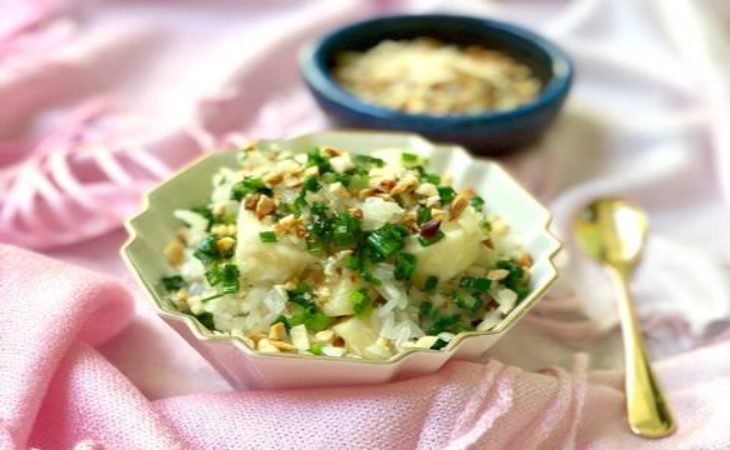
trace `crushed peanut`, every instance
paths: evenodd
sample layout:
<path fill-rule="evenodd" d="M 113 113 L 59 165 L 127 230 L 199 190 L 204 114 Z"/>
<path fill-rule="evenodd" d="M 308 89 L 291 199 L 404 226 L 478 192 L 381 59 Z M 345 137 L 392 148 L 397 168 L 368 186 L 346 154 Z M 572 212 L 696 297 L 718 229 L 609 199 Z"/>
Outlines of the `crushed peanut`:
<path fill-rule="evenodd" d="M 466 207 L 468 206 L 469 202 L 465 197 L 458 193 L 453 199 L 450 205 L 450 220 L 454 220 L 458 218 Z"/>
<path fill-rule="evenodd" d="M 168 263 L 173 267 L 177 266 L 182 263 L 185 247 L 183 242 L 179 239 L 175 238 L 168 243 L 165 247 L 163 251 L 165 257 Z"/>
<path fill-rule="evenodd" d="M 271 353 L 280 353 L 281 350 L 268 339 L 264 338 L 259 340 L 257 344 L 257 349 L 262 352 Z"/>
<path fill-rule="evenodd" d="M 247 210 L 251 210 L 251 211 L 255 210 L 257 204 L 261 196 L 258 194 L 251 194 L 245 198 L 244 204 L 244 208 Z"/>
<path fill-rule="evenodd" d="M 508 271 L 504 269 L 494 269 L 496 270 L 492 270 L 487 273 L 487 278 L 492 281 L 499 281 L 504 279 L 509 275 L 509 271 Z"/>
<path fill-rule="evenodd" d="M 282 322 L 278 322 L 270 326 L 268 337 L 271 340 L 284 340 L 287 336 L 287 332 L 285 327 Z"/>
<path fill-rule="evenodd" d="M 255 215 L 259 220 L 266 216 L 272 214 L 275 210 L 275 205 L 272 199 L 269 196 L 261 195 L 256 205 L 255 210 Z"/>
<path fill-rule="evenodd" d="M 447 44 L 428 38 L 420 38 L 412 40 L 394 41 L 387 40 L 364 52 L 346 52 L 341 54 L 334 70 L 334 76 L 344 88 L 363 100 L 388 108 L 414 113 L 429 113 L 439 115 L 459 113 L 477 113 L 494 110 L 510 110 L 534 100 L 541 90 L 541 82 L 535 77 L 530 68 L 504 53 L 474 45 L 462 47 Z"/>
<path fill-rule="evenodd" d="M 221 252 L 225 252 L 233 248 L 236 242 L 234 238 L 230 237 L 225 237 L 216 241 L 216 248 Z"/>

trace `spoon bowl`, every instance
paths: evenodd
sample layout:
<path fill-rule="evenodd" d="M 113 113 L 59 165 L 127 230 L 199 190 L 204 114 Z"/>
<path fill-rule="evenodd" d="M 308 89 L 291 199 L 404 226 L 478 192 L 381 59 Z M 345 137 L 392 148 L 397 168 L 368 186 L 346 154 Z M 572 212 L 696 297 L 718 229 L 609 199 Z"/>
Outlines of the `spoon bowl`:
<path fill-rule="evenodd" d="M 577 242 L 588 255 L 605 265 L 622 265 L 630 267 L 635 267 L 641 259 L 649 226 L 648 220 L 645 213 L 635 204 L 626 200 L 614 198 L 606 198 L 589 203 L 580 213 L 575 224 L 575 234 Z"/>

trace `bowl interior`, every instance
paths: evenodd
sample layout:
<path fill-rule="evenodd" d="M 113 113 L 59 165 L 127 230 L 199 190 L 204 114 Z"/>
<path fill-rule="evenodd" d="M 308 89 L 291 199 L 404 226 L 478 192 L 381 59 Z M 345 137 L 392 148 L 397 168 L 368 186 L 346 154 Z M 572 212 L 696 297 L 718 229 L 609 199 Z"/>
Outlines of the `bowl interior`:
<path fill-rule="evenodd" d="M 421 16 L 406 16 L 388 17 L 362 22 L 341 28 L 322 39 L 316 58 L 319 68 L 329 75 L 336 64 L 338 55 L 346 51 L 364 51 L 384 40 L 406 40 L 422 37 L 428 37 L 460 46 L 477 45 L 500 51 L 527 65 L 542 82 L 544 89 L 554 77 L 559 69 L 554 63 L 555 56 L 549 52 L 545 40 L 520 28 L 507 24 L 478 18 L 442 15 L 425 15 Z"/>
<path fill-rule="evenodd" d="M 551 259 L 560 247 L 560 243 L 547 230 L 550 214 L 496 163 L 483 160 L 475 160 L 459 147 L 442 145 L 436 146 L 415 135 L 396 133 L 350 132 L 324 132 L 282 141 L 261 141 L 260 146 L 266 150 L 287 150 L 297 153 L 304 152 L 315 146 L 329 145 L 365 154 L 381 148 L 407 149 L 430 159 L 432 169 L 441 172 L 451 172 L 454 176 L 454 185 L 458 187 L 472 186 L 487 200 L 486 209 L 499 214 L 521 238 L 525 248 L 534 259 L 531 275 L 532 292 L 514 308 L 502 322 L 490 331 L 462 333 L 446 347 L 446 351 L 453 351 L 462 340 L 470 336 L 502 333 L 514 324 L 538 299 L 558 275 Z M 222 152 L 207 155 L 149 193 L 144 210 L 126 223 L 131 238 L 122 250 L 123 256 L 140 283 L 146 288 L 159 312 L 189 323 L 198 338 L 211 338 L 215 337 L 198 320 L 189 315 L 178 312 L 166 298 L 160 278 L 172 274 L 163 257 L 163 248 L 182 224 L 173 215 L 173 210 L 189 208 L 209 198 L 211 177 L 221 166 L 236 167 L 236 152 Z M 384 363 L 404 357 L 402 352 Z"/>

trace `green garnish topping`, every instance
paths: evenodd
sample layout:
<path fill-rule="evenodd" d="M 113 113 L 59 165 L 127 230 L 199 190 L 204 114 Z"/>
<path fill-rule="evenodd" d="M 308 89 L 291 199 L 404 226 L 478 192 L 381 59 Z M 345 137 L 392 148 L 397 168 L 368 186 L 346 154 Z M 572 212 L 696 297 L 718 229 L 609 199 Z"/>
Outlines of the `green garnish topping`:
<path fill-rule="evenodd" d="M 276 243 L 278 240 L 277 234 L 275 232 L 271 231 L 264 231 L 259 233 L 260 240 L 265 243 Z"/>
<path fill-rule="evenodd" d="M 358 241 L 361 231 L 360 221 L 349 213 L 344 213 L 335 216 L 332 220 L 332 241 L 336 247 L 349 247 L 355 245 Z"/>
<path fill-rule="evenodd" d="M 328 328 L 335 320 L 320 311 L 316 311 L 313 315 L 304 322 L 308 329 L 314 332 L 322 331 Z"/>
<path fill-rule="evenodd" d="M 464 329 L 464 325 L 459 323 L 461 320 L 461 316 L 458 314 L 451 315 L 447 315 L 438 317 L 428 329 L 426 332 L 430 335 L 437 335 L 445 331 L 454 332 L 462 331 Z"/>
<path fill-rule="evenodd" d="M 479 292 L 485 292 L 490 288 L 491 284 L 491 280 L 486 278 L 468 277 L 462 277 L 459 284 L 460 287 L 472 289 Z"/>
<path fill-rule="evenodd" d="M 317 355 L 322 355 L 323 353 L 323 348 L 322 344 L 318 343 L 312 343 L 310 346 L 309 350 L 312 354 Z"/>
<path fill-rule="evenodd" d="M 303 209 L 307 206 L 306 195 L 309 192 L 314 192 L 318 191 L 321 187 L 316 176 L 308 176 L 303 183 L 302 188 L 297 197 L 292 205 L 292 210 L 297 213 L 301 213 Z"/>
<path fill-rule="evenodd" d="M 283 315 L 279 315 L 274 321 L 273 324 L 280 323 L 282 323 L 287 331 L 288 332 L 289 332 L 291 328 L 291 324 L 290 324 L 288 319 Z"/>
<path fill-rule="evenodd" d="M 442 180 L 439 175 L 427 172 L 422 166 L 418 166 L 414 168 L 419 174 L 421 181 L 429 183 L 438 186 Z"/>
<path fill-rule="evenodd" d="M 519 299 L 525 298 L 530 293 L 529 282 L 529 274 L 520 266 L 516 262 L 509 260 L 503 260 L 496 263 L 497 268 L 506 270 L 510 273 L 506 278 L 500 281 L 502 285 L 516 293 Z"/>
<path fill-rule="evenodd" d="M 402 161 L 406 168 L 413 168 L 417 166 L 421 166 L 426 165 L 427 162 L 418 155 L 410 153 L 402 153 Z"/>
<path fill-rule="evenodd" d="M 397 254 L 395 258 L 395 271 L 394 275 L 396 280 L 409 280 L 411 279 L 416 268 L 416 256 L 411 254 L 402 252 Z"/>
<path fill-rule="evenodd" d="M 213 316 L 211 313 L 207 312 L 202 313 L 194 316 L 203 326 L 210 330 L 214 330 L 214 323 Z"/>
<path fill-rule="evenodd" d="M 437 189 L 442 202 L 444 204 L 450 203 L 456 194 L 453 188 L 452 188 L 448 186 L 438 186 Z"/>
<path fill-rule="evenodd" d="M 457 292 L 454 298 L 454 303 L 460 308 L 470 312 L 473 314 L 482 306 L 482 300 L 474 296 L 461 292 Z"/>
<path fill-rule="evenodd" d="M 201 240 L 193 254 L 199 260 L 204 263 L 209 263 L 232 257 L 235 250 L 235 246 L 225 251 L 220 251 L 217 246 L 217 237 L 210 235 Z"/>
<path fill-rule="evenodd" d="M 163 277 L 161 281 L 163 285 L 166 290 L 171 292 L 180 290 L 185 286 L 185 282 L 182 276 L 176 275 L 175 276 Z"/>
<path fill-rule="evenodd" d="M 427 207 L 420 207 L 417 211 L 417 221 L 418 225 L 421 225 L 431 220 L 432 218 L 432 212 L 431 208 Z"/>
<path fill-rule="evenodd" d="M 302 190 L 304 192 L 315 192 L 319 190 L 320 189 L 320 185 L 319 184 L 316 176 L 308 176 L 303 183 Z"/>
<path fill-rule="evenodd" d="M 422 320 L 423 319 L 435 320 L 439 314 L 438 310 L 434 308 L 432 303 L 428 301 L 423 301 L 419 306 L 419 314 Z"/>
<path fill-rule="evenodd" d="M 332 171 L 332 169 L 329 163 L 329 157 L 322 152 L 320 148 L 313 148 L 308 152 L 307 157 L 307 166 L 317 166 L 321 175 L 326 173 Z"/>
<path fill-rule="evenodd" d="M 372 300 L 365 289 L 360 290 L 351 292 L 349 297 L 354 309 L 355 315 L 359 318 L 364 318 L 368 316 L 372 311 L 373 307 Z"/>
<path fill-rule="evenodd" d="M 351 255 L 347 255 L 344 260 L 344 265 L 347 269 L 354 270 L 359 270 L 360 266 L 360 259 L 356 256 L 352 254 Z"/>
<path fill-rule="evenodd" d="M 307 285 L 300 285 L 294 290 L 289 292 L 288 298 L 290 302 L 290 306 L 292 313 L 289 323 L 292 327 L 300 324 L 304 324 L 308 330 L 315 332 L 324 330 L 334 322 L 334 319 L 326 315 L 317 308 L 313 301 L 309 292 L 301 292 L 300 289 Z"/>
<path fill-rule="evenodd" d="M 482 228 L 483 228 L 485 232 L 489 233 L 492 231 L 492 227 L 491 223 L 487 220 L 485 218 L 480 224 Z"/>
<path fill-rule="evenodd" d="M 445 347 L 448 343 L 448 342 L 439 338 L 439 339 L 435 340 L 437 341 L 432 345 L 431 349 L 435 350 L 439 350 Z"/>
<path fill-rule="evenodd" d="M 378 259 L 382 261 L 405 247 L 405 243 L 404 239 L 408 234 L 408 230 L 401 225 L 387 224 L 371 233 L 367 240 L 368 246 L 377 254 Z"/>
<path fill-rule="evenodd" d="M 200 300 L 201 303 L 205 303 L 211 300 L 219 298 L 227 294 L 224 292 L 219 292 L 207 297 L 206 297 Z"/>
<path fill-rule="evenodd" d="M 383 167 L 386 163 L 381 159 L 366 155 L 355 155 L 353 159 L 355 163 L 362 165 L 366 167 Z"/>
<path fill-rule="evenodd" d="M 209 284 L 213 286 L 217 285 L 221 280 L 221 269 L 217 266 L 212 266 L 205 272 L 205 276 Z"/>
<path fill-rule="evenodd" d="M 480 211 L 483 209 L 485 202 L 483 198 L 479 196 L 475 196 L 470 200 L 470 204 L 476 211 Z"/>
<path fill-rule="evenodd" d="M 356 174 L 351 177 L 349 183 L 347 187 L 354 190 L 358 190 L 368 188 L 370 179 L 367 174 Z"/>
<path fill-rule="evenodd" d="M 427 247 L 434 244 L 439 241 L 445 237 L 445 235 L 442 230 L 438 230 L 434 235 L 427 238 L 422 236 L 418 236 L 417 240 L 423 247 Z"/>
<path fill-rule="evenodd" d="M 241 200 L 248 195 L 254 193 L 258 193 L 270 196 L 274 193 L 265 183 L 262 179 L 248 176 L 241 181 L 235 184 L 231 189 L 231 198 L 235 200 Z"/>
<path fill-rule="evenodd" d="M 222 293 L 230 294 L 237 293 L 240 287 L 239 276 L 239 272 L 238 267 L 234 264 L 225 264 L 221 270 Z"/>
<path fill-rule="evenodd" d="M 425 291 L 430 293 L 434 291 L 438 285 L 439 281 L 438 277 L 431 275 L 426 278 L 424 285 L 424 289 Z"/>

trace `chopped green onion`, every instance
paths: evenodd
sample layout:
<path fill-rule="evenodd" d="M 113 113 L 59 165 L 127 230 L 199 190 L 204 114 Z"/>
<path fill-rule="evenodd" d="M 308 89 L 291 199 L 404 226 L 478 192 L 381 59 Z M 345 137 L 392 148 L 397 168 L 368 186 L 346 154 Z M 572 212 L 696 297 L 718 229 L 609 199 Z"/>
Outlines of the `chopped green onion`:
<path fill-rule="evenodd" d="M 490 288 L 491 284 L 491 280 L 486 278 L 468 277 L 462 277 L 460 281 L 459 286 L 463 288 L 469 288 L 479 292 L 485 292 Z"/>
<path fill-rule="evenodd" d="M 283 315 L 279 315 L 274 321 L 273 324 L 280 323 L 282 323 L 287 331 L 288 332 L 291 328 L 291 324 L 290 324 L 288 319 Z"/>
<path fill-rule="evenodd" d="M 204 298 L 200 300 L 201 303 L 205 303 L 211 300 L 222 297 L 223 296 L 227 294 L 224 292 L 219 292 L 217 293 L 212 295 L 208 297 Z"/>
<path fill-rule="evenodd" d="M 290 292 L 292 292 L 296 294 L 305 294 L 311 292 L 311 287 L 305 282 L 301 282 Z"/>
<path fill-rule="evenodd" d="M 336 173 L 332 172 L 330 172 L 321 176 L 321 180 L 325 183 L 327 184 L 331 184 L 337 181 L 337 177 Z"/>
<path fill-rule="evenodd" d="M 182 276 L 178 275 L 173 275 L 175 276 L 164 277 L 160 280 L 167 291 L 177 291 L 181 289 L 185 286 L 185 282 Z"/>
<path fill-rule="evenodd" d="M 318 343 L 312 343 L 309 348 L 309 350 L 312 354 L 317 355 L 322 355 L 323 353 L 322 344 Z"/>
<path fill-rule="evenodd" d="M 443 204 L 446 204 L 451 202 L 455 195 L 455 191 L 451 187 L 447 186 L 438 186 L 437 189 L 440 197 Z"/>
<path fill-rule="evenodd" d="M 513 291 L 517 294 L 519 299 L 525 298 L 530 293 L 529 282 L 529 275 L 524 269 L 515 262 L 510 260 L 503 260 L 496 263 L 497 268 L 506 270 L 510 273 L 506 278 L 500 281 L 502 285 Z"/>
<path fill-rule="evenodd" d="M 470 205 L 477 211 L 481 211 L 483 208 L 485 203 L 484 199 L 479 196 L 474 196 L 470 201 Z"/>
<path fill-rule="evenodd" d="M 319 190 L 320 189 L 320 185 L 319 184 L 316 176 L 308 176 L 303 183 L 302 187 L 302 191 L 309 192 L 315 192 Z"/>
<path fill-rule="evenodd" d="M 357 243 L 361 230 L 360 221 L 352 215 L 347 213 L 335 215 L 332 221 L 332 242 L 339 247 L 348 247 Z"/>
<path fill-rule="evenodd" d="M 278 240 L 276 233 L 272 231 L 264 231 L 259 233 L 260 239 L 262 242 L 267 243 L 276 243 Z"/>
<path fill-rule="evenodd" d="M 438 315 L 438 310 L 433 308 L 433 304 L 428 301 L 423 301 L 419 306 L 419 314 L 422 320 L 425 319 L 435 320 Z"/>
<path fill-rule="evenodd" d="M 354 161 L 359 164 L 366 166 L 383 167 L 386 163 L 381 159 L 366 155 L 354 155 Z"/>
<path fill-rule="evenodd" d="M 358 190 L 368 188 L 370 179 L 367 174 L 356 174 L 351 177 L 349 183 L 347 187 L 354 190 Z"/>
<path fill-rule="evenodd" d="M 439 338 L 436 341 L 431 347 L 431 349 L 436 350 L 440 350 L 446 346 L 447 344 L 448 346 L 448 342 Z"/>
<path fill-rule="evenodd" d="M 232 294 L 238 292 L 240 287 L 239 276 L 239 272 L 238 267 L 234 264 L 227 264 L 223 266 L 221 271 L 222 291 L 227 294 Z"/>
<path fill-rule="evenodd" d="M 427 162 L 417 154 L 407 153 L 402 153 L 402 161 L 406 168 L 413 168 L 423 166 L 427 164 Z"/>
<path fill-rule="evenodd" d="M 253 193 L 258 193 L 270 196 L 274 193 L 265 183 L 262 179 L 253 177 L 245 177 L 243 180 L 235 184 L 231 189 L 231 198 L 235 200 L 241 200 L 246 196 Z"/>
<path fill-rule="evenodd" d="M 401 226 L 391 224 L 387 224 L 372 233 L 367 239 L 367 243 L 371 249 L 375 251 L 380 258 L 380 260 L 384 260 L 398 251 L 405 247 L 404 237 L 408 234 L 408 230 Z"/>
<path fill-rule="evenodd" d="M 234 248 L 232 248 L 223 252 L 219 251 L 217 244 L 217 237 L 210 235 L 201 240 L 193 254 L 199 260 L 204 263 L 209 263 L 233 256 Z"/>
<path fill-rule="evenodd" d="M 358 270 L 360 266 L 360 263 L 359 258 L 354 255 L 347 255 L 344 260 L 344 265 L 347 269 L 354 270 Z"/>
<path fill-rule="evenodd" d="M 366 317 L 371 313 L 372 309 L 372 300 L 365 289 L 360 290 L 351 292 L 349 298 L 353 306 L 355 314 L 358 318 L 362 318 Z"/>
<path fill-rule="evenodd" d="M 414 162 L 418 161 L 419 158 L 418 155 L 410 153 L 404 153 L 406 152 L 402 153 L 402 160 L 405 162 Z"/>
<path fill-rule="evenodd" d="M 460 315 L 456 314 L 451 315 L 442 316 L 435 320 L 433 324 L 428 328 L 427 333 L 429 335 L 437 335 L 445 331 L 449 331 L 453 330 L 461 319 Z"/>
<path fill-rule="evenodd" d="M 194 316 L 203 326 L 210 330 L 214 330 L 215 326 L 214 325 L 213 315 L 209 312 L 204 312 L 202 313 Z"/>
<path fill-rule="evenodd" d="M 438 285 L 439 281 L 438 277 L 431 275 L 426 278 L 424 286 L 424 290 L 429 293 L 435 291 L 435 290 Z"/>
<path fill-rule="evenodd" d="M 462 292 L 457 292 L 454 298 L 454 303 L 460 308 L 470 312 L 474 313 L 481 307 L 482 303 L 480 299 L 476 297 Z"/>
<path fill-rule="evenodd" d="M 323 331 L 331 325 L 335 320 L 320 311 L 316 311 L 313 316 L 304 322 L 308 330 L 315 332 Z"/>
<path fill-rule="evenodd" d="M 422 236 L 418 236 L 417 240 L 423 247 L 427 247 L 434 244 L 444 238 L 445 234 L 439 229 L 435 234 L 427 238 Z"/>
<path fill-rule="evenodd" d="M 420 207 L 417 211 L 417 221 L 418 225 L 421 225 L 431 220 L 432 218 L 432 212 L 431 208 L 427 207 Z"/>
<path fill-rule="evenodd" d="M 395 271 L 394 275 L 396 280 L 409 280 L 411 279 L 416 268 L 416 256 L 408 253 L 397 253 L 395 260 Z"/>
<path fill-rule="evenodd" d="M 480 224 L 482 228 L 485 232 L 489 233 L 492 231 L 492 227 L 491 223 L 487 220 L 485 218 Z"/>
<path fill-rule="evenodd" d="M 319 311 L 313 303 L 303 305 L 295 303 L 292 308 L 293 312 L 291 319 L 289 320 L 291 325 L 294 326 L 301 324 L 306 325 L 307 329 L 313 332 L 323 331 L 333 323 L 334 319 Z"/>
<path fill-rule="evenodd" d="M 307 157 L 307 166 L 317 166 L 319 169 L 321 175 L 332 170 L 329 161 L 329 157 L 322 152 L 320 148 L 313 148 L 308 152 Z"/>
<path fill-rule="evenodd" d="M 213 266 L 205 272 L 205 276 L 209 284 L 212 286 L 214 286 L 221 282 L 221 269 L 217 266 Z"/>

